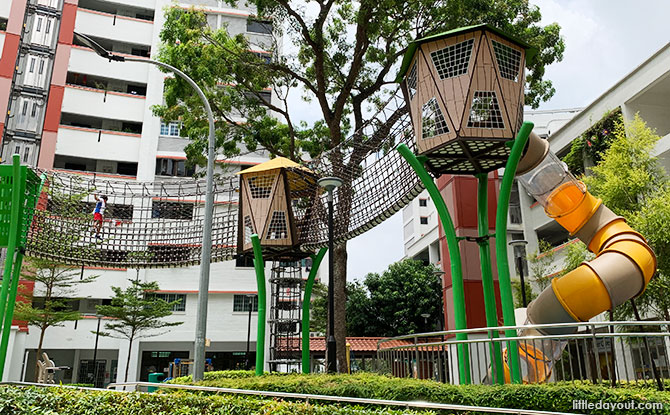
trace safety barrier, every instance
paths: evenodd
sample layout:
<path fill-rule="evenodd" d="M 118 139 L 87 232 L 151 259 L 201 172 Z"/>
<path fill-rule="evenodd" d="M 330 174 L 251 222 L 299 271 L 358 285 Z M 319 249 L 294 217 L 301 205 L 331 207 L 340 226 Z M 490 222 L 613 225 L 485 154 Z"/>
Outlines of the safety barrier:
<path fill-rule="evenodd" d="M 537 364 L 524 367 L 524 377 L 539 382 L 588 382 L 598 384 L 615 384 L 622 381 L 654 385 L 663 390 L 663 379 L 670 379 L 670 366 L 668 362 L 670 354 L 670 321 L 607 321 L 603 322 L 568 323 L 456 330 L 416 334 L 383 339 L 378 342 L 375 371 L 399 377 L 411 377 L 423 379 L 433 379 L 441 382 L 459 384 L 459 374 L 456 348 L 460 343 L 468 348 L 471 359 L 468 369 L 472 383 L 492 384 L 498 369 L 490 357 L 495 343 L 500 341 L 504 349 L 508 340 L 517 340 L 521 359 L 526 355 Z M 495 337 L 494 332 L 501 334 L 510 328 L 519 332 L 529 329 L 544 331 L 548 329 L 559 329 L 575 333 L 513 337 L 515 338 Z M 556 344 L 564 345 L 559 356 L 552 356 L 551 351 L 556 349 Z M 468 333 L 469 340 L 456 340 L 456 333 Z"/>

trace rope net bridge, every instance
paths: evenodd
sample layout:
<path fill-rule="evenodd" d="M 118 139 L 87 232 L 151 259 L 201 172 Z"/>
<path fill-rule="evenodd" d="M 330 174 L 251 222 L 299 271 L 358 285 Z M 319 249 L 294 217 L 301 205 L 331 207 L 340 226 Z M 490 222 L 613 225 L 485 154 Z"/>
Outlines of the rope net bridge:
<path fill-rule="evenodd" d="M 44 171 L 46 178 L 34 210 L 25 214 L 33 219 L 27 230 L 26 254 L 74 265 L 138 268 L 153 267 L 175 267 L 199 264 L 200 259 L 206 187 L 205 179 L 169 179 L 152 182 L 142 182 L 59 171 Z M 306 166 L 316 177 L 337 176 L 343 179 L 343 186 L 337 191 L 334 202 L 336 214 L 334 234 L 336 240 L 348 240 L 370 229 L 388 218 L 412 200 L 423 188 L 416 175 L 393 148 L 401 142 L 414 149 L 414 139 L 409 117 L 403 107 L 402 97 L 396 91 L 386 105 L 360 129 L 338 147 L 309 162 Z M 244 228 L 239 221 L 240 177 L 232 173 L 223 173 L 216 178 L 214 188 L 215 205 L 212 229 L 203 230 L 212 233 L 212 261 L 232 260 L 238 253 L 238 232 Z M 297 245 L 305 254 L 327 244 L 327 208 L 325 192 L 313 181 L 302 181 L 299 193 L 292 198 L 291 208 L 298 234 Z M 96 194 L 109 197 L 100 235 L 96 234 L 92 213 Z M 273 224 L 274 232 L 282 233 L 281 222 Z"/>

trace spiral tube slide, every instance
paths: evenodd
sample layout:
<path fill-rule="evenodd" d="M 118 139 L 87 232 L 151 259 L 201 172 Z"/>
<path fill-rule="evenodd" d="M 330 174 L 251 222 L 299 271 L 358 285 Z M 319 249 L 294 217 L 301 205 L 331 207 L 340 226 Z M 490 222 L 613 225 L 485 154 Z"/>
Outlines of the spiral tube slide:
<path fill-rule="evenodd" d="M 529 324 L 543 324 L 584 322 L 603 312 L 614 308 L 643 292 L 656 270 L 656 257 L 644 238 L 629 226 L 622 217 L 616 215 L 586 190 L 586 186 L 571 174 L 557 156 L 550 151 L 548 142 L 531 132 L 529 143 L 517 169 L 517 177 L 526 190 L 544 207 L 546 214 L 587 245 L 588 249 L 597 255 L 595 259 L 582 263 L 579 267 L 563 276 L 552 280 L 551 284 L 528 306 L 527 315 Z M 548 359 L 529 350 L 525 350 L 524 358 L 527 368 L 523 370 L 525 381 L 545 381 L 550 374 L 551 364 Z M 558 327 L 539 330 L 541 335 L 560 335 L 575 332 L 571 327 Z M 560 355 L 564 345 L 555 344 L 550 349 L 554 358 Z M 525 330 L 522 335 L 539 334 L 534 330 Z M 539 366 L 543 367 L 541 371 L 533 370 Z"/>

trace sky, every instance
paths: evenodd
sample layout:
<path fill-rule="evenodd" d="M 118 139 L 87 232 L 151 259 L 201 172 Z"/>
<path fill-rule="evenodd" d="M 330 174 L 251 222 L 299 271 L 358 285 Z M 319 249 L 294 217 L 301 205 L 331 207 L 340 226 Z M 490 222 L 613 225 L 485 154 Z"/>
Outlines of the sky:
<path fill-rule="evenodd" d="M 566 46 L 563 60 L 546 67 L 545 78 L 553 81 L 556 92 L 552 99 L 542 104 L 539 109 L 553 109 L 583 107 L 591 103 L 618 81 L 670 41 L 668 22 L 670 15 L 670 0 L 531 0 L 531 3 L 539 6 L 543 17 L 542 24 L 559 23 Z M 360 279 L 370 272 L 382 272 L 392 263 L 403 258 L 402 220 L 400 211 L 384 223 L 348 242 L 348 280 Z M 313 104 L 301 103 L 297 94 L 293 103 L 295 114 L 315 114 Z M 305 121 L 314 121 L 304 116 Z"/>

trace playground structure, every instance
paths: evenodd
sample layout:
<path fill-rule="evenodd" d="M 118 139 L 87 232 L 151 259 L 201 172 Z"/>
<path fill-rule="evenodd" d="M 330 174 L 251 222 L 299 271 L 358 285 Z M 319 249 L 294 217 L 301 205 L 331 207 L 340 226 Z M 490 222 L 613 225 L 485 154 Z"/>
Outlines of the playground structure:
<path fill-rule="evenodd" d="M 335 194 L 334 240 L 343 241 L 363 233 L 390 217 L 426 188 L 437 207 L 449 250 L 457 341 L 468 341 L 459 241 L 446 205 L 433 181 L 440 174 L 474 174 L 478 180 L 478 237 L 487 325 L 493 338 L 499 336 L 489 241 L 487 209 L 487 174 L 504 166 L 496 217 L 496 256 L 506 342 L 496 341 L 490 350 L 491 378 L 497 383 L 545 382 L 563 345 L 549 339 L 542 353 L 518 342 L 506 248 L 509 197 L 515 175 L 558 223 L 587 243 L 598 258 L 557 280 L 530 305 L 527 313 L 532 324 L 582 322 L 642 292 L 655 270 L 655 257 L 642 238 L 586 191 L 549 150 L 547 142 L 532 134 L 532 124 L 522 122 L 525 60 L 535 58 L 532 47 L 490 26 L 480 24 L 416 40 L 409 47 L 398 76 L 405 100 L 396 93 L 363 127 L 341 145 L 302 166 L 289 160 L 278 158 L 246 170 L 239 175 L 223 174 L 216 180 L 214 192 L 214 219 L 211 229 L 203 229 L 205 182 L 193 179 L 148 183 L 82 176 L 60 172 L 43 172 L 42 186 L 37 186 L 34 172 L 15 164 L 12 178 L 30 176 L 29 192 L 13 187 L 13 195 L 27 193 L 26 203 L 11 203 L 12 217 L 2 223 L 11 231 L 8 245 L 16 255 L 7 258 L 0 308 L 5 322 L 1 339 L 8 335 L 23 250 L 30 255 L 78 265 L 113 265 L 133 268 L 193 265 L 200 261 L 202 233 L 212 232 L 212 261 L 232 260 L 236 255 L 253 255 L 259 296 L 256 374 L 263 372 L 266 311 L 265 259 L 274 260 L 272 279 L 270 363 L 295 369 L 301 353 L 302 371 L 309 372 L 309 301 L 312 285 L 328 239 L 326 198 L 316 182 L 317 177 L 339 176 L 344 184 Z M 92 234 L 88 206 L 94 192 L 109 196 L 108 213 L 99 242 Z M 314 263 L 305 285 L 302 310 L 299 306 L 301 276 L 293 275 L 291 262 L 311 256 Z M 471 383 L 469 350 L 460 342 L 456 348 L 459 383 Z M 557 333 L 547 328 L 524 330 L 522 335 L 552 335 Z M 4 342 L 0 351 L 0 375 L 7 347 Z M 409 116 L 394 110 L 407 104 Z M 587 304 L 579 298 L 587 292 L 592 300 Z M 18 234 L 25 235 L 20 245 Z"/>

